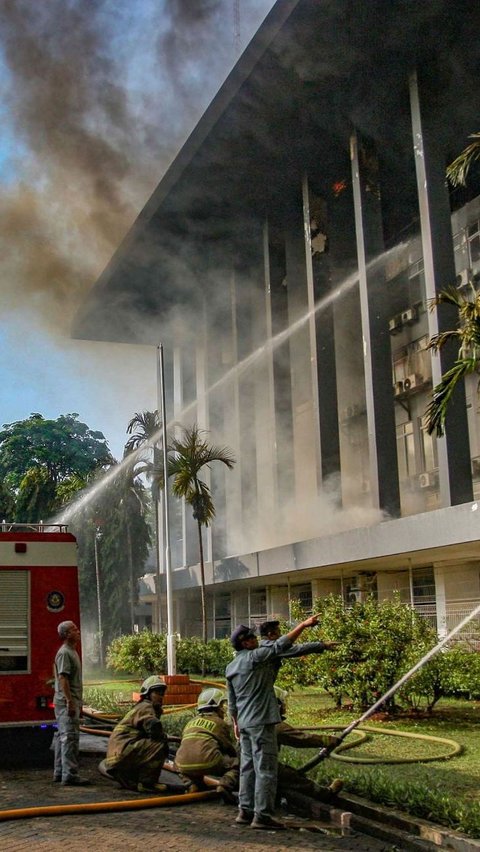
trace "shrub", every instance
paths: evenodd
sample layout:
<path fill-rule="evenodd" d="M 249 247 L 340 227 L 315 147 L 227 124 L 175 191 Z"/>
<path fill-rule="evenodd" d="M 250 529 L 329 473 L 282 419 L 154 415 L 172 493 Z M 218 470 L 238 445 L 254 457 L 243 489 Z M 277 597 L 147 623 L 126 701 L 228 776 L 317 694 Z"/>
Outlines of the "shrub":
<path fill-rule="evenodd" d="M 378 602 L 373 597 L 345 609 L 342 599 L 336 595 L 315 601 L 314 610 L 320 614 L 320 626 L 311 632 L 309 638 L 323 638 L 338 642 L 338 649 L 319 655 L 311 655 L 299 660 L 283 663 L 278 680 L 279 685 L 290 688 L 294 685 L 315 685 L 323 688 L 340 704 L 343 696 L 348 696 L 356 708 L 362 710 L 372 705 L 396 683 L 399 679 L 436 641 L 436 635 L 428 623 L 397 598 Z M 292 609 L 294 616 L 300 620 L 306 616 L 297 603 Z M 384 708 L 391 712 L 395 709 L 395 698 L 391 697 Z"/>
<path fill-rule="evenodd" d="M 154 633 L 145 630 L 137 634 L 127 635 L 114 639 L 107 649 L 107 666 L 116 671 L 126 672 L 143 677 L 152 673 L 165 673 L 167 669 L 167 658 L 166 635 Z M 198 674 L 202 672 L 203 664 L 205 659 L 205 673 L 223 676 L 227 664 L 233 657 L 233 650 L 228 639 L 209 640 L 205 645 L 199 637 L 182 637 L 178 636 L 176 640 L 176 664 L 178 673 Z"/>

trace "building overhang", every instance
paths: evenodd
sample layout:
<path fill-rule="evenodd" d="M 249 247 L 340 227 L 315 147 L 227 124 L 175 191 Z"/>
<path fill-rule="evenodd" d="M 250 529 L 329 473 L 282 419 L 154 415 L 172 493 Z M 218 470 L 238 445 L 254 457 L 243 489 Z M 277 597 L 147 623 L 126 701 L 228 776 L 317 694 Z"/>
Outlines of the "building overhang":
<path fill-rule="evenodd" d="M 222 240 L 240 246 L 254 220 L 290 205 L 298 193 L 299 180 L 310 165 L 321 162 L 326 186 L 339 179 L 338 157 L 330 152 L 342 148 L 348 165 L 349 137 L 354 126 L 374 139 L 381 148 L 384 161 L 398 156 L 391 129 L 402 116 L 406 127 L 409 121 L 406 88 L 408 75 L 418 63 L 435 55 L 443 76 L 440 84 L 443 99 L 456 97 L 464 75 L 463 64 L 468 59 L 472 69 L 479 50 L 474 41 L 479 10 L 466 14 L 449 2 L 418 4 L 406 13 L 402 3 L 378 3 L 335 4 L 308 0 L 278 0 L 173 162 L 93 288 L 74 324 L 74 335 L 81 338 L 148 343 L 157 343 L 159 323 L 170 324 L 175 312 L 194 307 L 208 286 L 208 257 L 215 256 Z M 441 133 L 462 140 L 461 116 Z"/>
<path fill-rule="evenodd" d="M 397 571 L 431 565 L 448 567 L 462 563 L 480 561 L 480 504 L 472 502 L 385 522 L 379 524 L 243 555 L 231 557 L 205 566 L 206 585 L 212 591 L 231 591 L 246 583 L 250 585 L 285 584 L 291 580 L 298 583 L 315 578 L 347 578 L 364 571 Z M 200 566 L 190 566 L 173 572 L 173 587 L 177 591 L 200 587 Z"/>

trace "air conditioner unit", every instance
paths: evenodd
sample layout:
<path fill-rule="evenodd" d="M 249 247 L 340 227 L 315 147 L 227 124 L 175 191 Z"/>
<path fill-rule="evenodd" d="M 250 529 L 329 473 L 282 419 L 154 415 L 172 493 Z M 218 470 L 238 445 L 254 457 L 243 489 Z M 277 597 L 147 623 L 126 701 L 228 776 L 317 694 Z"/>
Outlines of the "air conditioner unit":
<path fill-rule="evenodd" d="M 363 593 L 359 588 L 354 590 L 348 590 L 347 597 L 347 603 L 351 605 L 362 601 L 362 597 Z"/>
<path fill-rule="evenodd" d="M 400 314 L 393 317 L 389 320 L 389 332 L 393 334 L 398 333 L 402 327 L 402 323 L 401 316 Z"/>
<path fill-rule="evenodd" d="M 472 271 L 469 269 L 463 269 L 457 274 L 456 279 L 456 288 L 460 289 L 468 286 L 471 282 Z"/>
<path fill-rule="evenodd" d="M 438 481 L 437 473 L 434 470 L 429 472 L 425 472 L 420 474 L 418 480 L 420 488 L 433 488 L 437 485 Z"/>
<path fill-rule="evenodd" d="M 473 478 L 478 479 L 480 478 L 480 457 L 476 457 L 471 459 L 471 463 L 472 473 Z"/>
<path fill-rule="evenodd" d="M 405 392 L 407 392 L 417 388 L 423 383 L 423 377 L 416 374 L 411 374 L 405 378 L 403 384 L 403 388 Z"/>
<path fill-rule="evenodd" d="M 401 320 L 402 324 L 411 324 L 417 320 L 417 310 L 414 308 L 410 308 L 402 312 L 401 316 Z"/>
<path fill-rule="evenodd" d="M 396 381 L 394 385 L 394 396 L 397 397 L 403 394 L 404 390 L 404 382 L 402 381 Z"/>

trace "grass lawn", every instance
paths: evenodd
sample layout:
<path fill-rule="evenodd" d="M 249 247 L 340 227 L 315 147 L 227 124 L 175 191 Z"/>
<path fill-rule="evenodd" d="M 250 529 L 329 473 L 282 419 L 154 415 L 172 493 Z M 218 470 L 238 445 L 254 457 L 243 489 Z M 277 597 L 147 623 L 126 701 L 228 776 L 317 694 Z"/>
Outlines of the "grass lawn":
<path fill-rule="evenodd" d="M 376 758 L 379 762 L 374 765 L 355 764 L 328 758 L 311 771 L 311 776 L 323 782 L 339 777 L 344 779 L 344 789 L 374 801 L 394 807 L 467 833 L 474 837 L 480 837 L 480 702 L 442 698 L 430 716 L 397 718 L 393 720 L 371 719 L 365 725 L 381 729 L 379 734 L 372 734 L 356 748 L 346 752 L 344 756 Z M 342 730 L 360 715 L 345 711 L 336 711 L 328 695 L 312 688 L 305 688 L 288 696 L 288 722 L 299 727 L 333 726 Z M 113 678 L 99 685 L 98 680 L 86 681 L 85 703 L 108 712 L 126 712 L 133 691 L 137 691 L 141 680 L 133 678 L 126 682 L 128 675 L 123 678 Z M 421 762 L 421 758 L 434 757 L 439 758 L 448 751 L 448 745 L 383 735 L 382 731 L 403 731 L 455 740 L 462 745 L 462 753 L 448 760 L 435 759 L 431 762 Z M 313 749 L 294 749 L 282 747 L 280 758 L 285 762 L 300 767 L 316 753 Z M 186 719 L 191 717 L 191 713 L 165 715 L 165 728 L 172 734 L 180 734 Z M 382 759 L 420 758 L 420 762 L 387 764 Z M 356 739 L 358 735 L 353 731 L 348 741 Z"/>
<path fill-rule="evenodd" d="M 420 740 L 411 740 L 390 736 L 374 735 L 351 751 L 345 752 L 345 756 L 377 758 L 380 762 L 374 765 L 353 764 L 329 758 L 312 771 L 315 778 L 328 779 L 338 776 L 344 779 L 345 789 L 374 800 L 406 810 L 411 813 L 465 831 L 475 837 L 480 837 L 480 703 L 443 698 L 436 706 L 432 715 L 421 718 L 400 718 L 390 721 L 369 720 L 364 724 L 386 731 L 402 731 L 451 739 L 461 744 L 463 750 L 461 754 L 445 761 L 421 762 L 398 764 L 382 764 L 381 759 L 440 756 L 448 751 L 447 746 Z M 345 727 L 360 715 L 336 711 L 327 697 L 311 689 L 289 695 L 288 720 L 293 724 L 306 727 L 320 725 Z M 315 752 L 311 750 L 282 749 L 281 757 L 286 762 L 299 766 L 305 763 Z M 353 733 L 349 736 L 353 739 L 357 736 Z"/>

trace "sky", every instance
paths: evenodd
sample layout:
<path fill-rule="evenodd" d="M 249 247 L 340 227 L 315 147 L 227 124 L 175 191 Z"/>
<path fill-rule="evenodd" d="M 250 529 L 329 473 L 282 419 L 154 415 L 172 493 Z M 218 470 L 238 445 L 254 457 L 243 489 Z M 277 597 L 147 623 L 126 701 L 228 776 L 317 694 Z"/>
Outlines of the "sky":
<path fill-rule="evenodd" d="M 0 306 L 0 425 L 27 418 L 34 411 L 50 419 L 74 411 L 91 429 L 103 432 L 115 457 L 122 455 L 127 423 L 135 412 L 157 408 L 156 351 L 154 347 L 72 340 L 70 331 L 73 317 L 188 135 L 271 7 L 274 0 L 239 0 L 240 30 L 235 29 L 234 0 L 44 0 L 0 0 Z"/>

